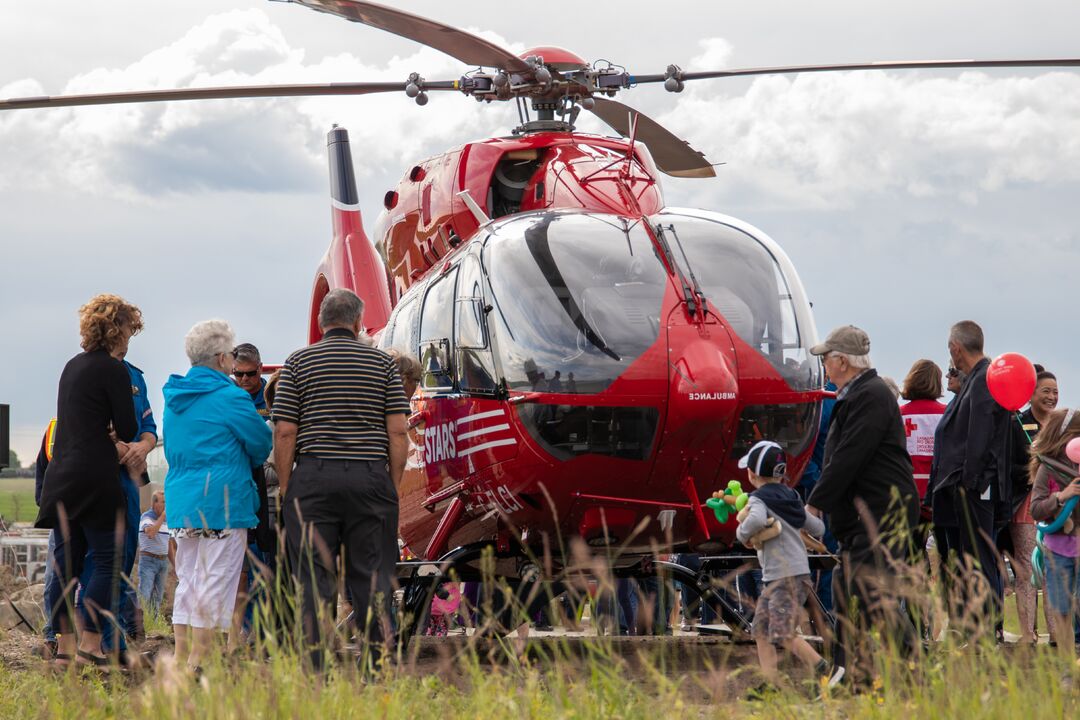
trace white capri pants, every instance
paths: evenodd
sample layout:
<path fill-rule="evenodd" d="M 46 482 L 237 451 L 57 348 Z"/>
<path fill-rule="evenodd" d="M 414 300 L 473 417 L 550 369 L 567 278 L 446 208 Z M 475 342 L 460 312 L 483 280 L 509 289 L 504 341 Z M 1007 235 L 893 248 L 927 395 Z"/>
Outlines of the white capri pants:
<path fill-rule="evenodd" d="M 247 546 L 247 533 L 245 529 L 235 529 L 225 538 L 177 537 L 176 568 L 178 583 L 175 593 L 172 620 L 174 625 L 185 625 L 196 628 L 217 628 L 225 631 L 229 630 L 236 600 L 239 579 Z"/>

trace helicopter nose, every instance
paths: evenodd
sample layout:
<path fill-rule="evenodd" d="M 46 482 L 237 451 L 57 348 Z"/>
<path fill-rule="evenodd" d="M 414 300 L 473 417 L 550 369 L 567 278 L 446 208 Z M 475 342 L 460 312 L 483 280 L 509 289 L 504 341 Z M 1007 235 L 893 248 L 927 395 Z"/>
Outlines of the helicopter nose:
<path fill-rule="evenodd" d="M 738 382 L 733 360 L 729 359 L 716 344 L 703 340 L 696 340 L 685 345 L 678 354 L 672 356 L 668 428 L 683 427 L 692 423 L 702 423 L 708 427 L 718 423 L 726 426 L 735 412 L 738 400 Z"/>

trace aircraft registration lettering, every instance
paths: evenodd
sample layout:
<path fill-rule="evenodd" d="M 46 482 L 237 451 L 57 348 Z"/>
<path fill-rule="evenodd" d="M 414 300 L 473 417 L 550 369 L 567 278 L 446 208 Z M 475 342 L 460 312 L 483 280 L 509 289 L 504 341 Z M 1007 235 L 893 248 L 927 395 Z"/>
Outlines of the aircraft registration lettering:
<path fill-rule="evenodd" d="M 524 507 L 519 503 L 510 491 L 505 485 L 501 485 L 497 489 L 497 493 L 502 507 L 508 514 Z"/>
<path fill-rule="evenodd" d="M 500 485 L 495 488 L 481 491 L 475 496 L 477 502 L 475 507 L 486 510 L 497 511 L 508 514 L 521 510 L 523 506 L 516 498 L 506 485 Z M 472 509 L 472 505 L 467 509 Z"/>

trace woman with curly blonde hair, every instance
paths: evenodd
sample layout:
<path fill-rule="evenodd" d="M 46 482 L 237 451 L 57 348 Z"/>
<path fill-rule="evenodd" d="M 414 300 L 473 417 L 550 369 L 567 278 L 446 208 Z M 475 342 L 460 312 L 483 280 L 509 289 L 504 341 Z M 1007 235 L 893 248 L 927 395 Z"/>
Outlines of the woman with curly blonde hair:
<path fill-rule="evenodd" d="M 126 354 L 126 348 L 131 336 L 137 334 L 143 329 L 142 314 L 139 308 L 126 302 L 122 297 L 109 294 L 99 294 L 79 309 L 80 323 L 81 347 L 88 352 L 104 349 L 111 353 L 120 345 L 124 350 L 121 355 Z"/>
<path fill-rule="evenodd" d="M 51 607 L 56 619 L 53 625 L 61 632 L 56 664 L 106 664 L 101 650 L 102 628 L 107 627 L 107 615 L 115 612 L 116 523 L 123 517 L 125 505 L 116 446 L 110 436 L 110 429 L 124 439 L 135 435 L 139 426 L 134 409 L 130 376 L 120 359 L 126 354 L 130 337 L 143 328 L 140 310 L 116 295 L 99 294 L 79 310 L 82 352 L 70 360 L 64 368 L 58 387 L 57 422 L 53 455 L 45 474 L 36 526 L 57 529 L 56 544 L 53 557 L 59 581 L 52 588 Z M 94 550 L 94 567 L 85 588 L 83 607 L 83 631 L 77 639 L 73 619 L 74 593 L 88 550 Z"/>

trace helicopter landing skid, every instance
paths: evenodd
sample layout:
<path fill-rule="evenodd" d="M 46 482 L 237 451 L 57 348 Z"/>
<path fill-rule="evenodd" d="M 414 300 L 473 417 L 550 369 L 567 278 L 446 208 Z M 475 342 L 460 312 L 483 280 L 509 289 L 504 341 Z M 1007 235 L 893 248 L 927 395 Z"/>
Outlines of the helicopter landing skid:
<path fill-rule="evenodd" d="M 748 554 L 726 554 L 701 557 L 701 569 L 696 572 L 680 564 L 643 557 L 638 563 L 611 569 L 616 579 L 642 579 L 655 578 L 676 584 L 691 596 L 685 612 L 692 618 L 702 603 L 708 603 L 736 634 L 748 635 L 752 627 L 752 617 L 748 616 L 741 602 L 714 579 L 718 576 L 747 569 L 756 565 L 756 556 Z M 422 634 L 428 623 L 432 602 L 436 597 L 445 598 L 440 592 L 443 583 L 469 579 L 481 579 L 474 565 L 492 545 L 487 541 L 454 548 L 436 561 L 402 561 L 397 564 L 397 577 L 402 588 L 398 635 L 403 651 L 413 635 Z M 492 626 L 496 632 L 515 622 L 512 615 L 527 618 L 572 585 L 564 575 L 546 580 L 536 576 L 514 578 L 515 600 L 521 606 L 512 612 L 510 607 L 501 607 L 497 613 L 499 621 Z M 835 617 L 823 605 L 815 593 L 810 593 L 807 608 L 817 634 L 825 636 L 835 631 Z M 832 568 L 837 563 L 834 555 L 815 555 L 810 558 L 812 568 Z M 498 558 L 521 557 L 509 549 L 494 554 Z M 353 621 L 352 613 L 338 625 L 343 628 Z"/>

